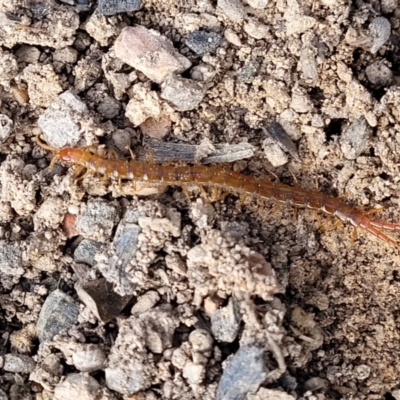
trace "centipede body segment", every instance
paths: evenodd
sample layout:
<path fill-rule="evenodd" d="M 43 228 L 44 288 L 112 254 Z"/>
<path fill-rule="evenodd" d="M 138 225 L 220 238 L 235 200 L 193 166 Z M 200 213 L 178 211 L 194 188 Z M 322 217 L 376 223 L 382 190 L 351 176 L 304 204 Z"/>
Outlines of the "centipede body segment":
<path fill-rule="evenodd" d="M 36 141 L 40 147 L 55 153 L 50 165 L 51 168 L 59 159 L 64 164 L 83 168 L 90 172 L 100 174 L 104 176 L 135 181 L 145 181 L 159 184 L 184 187 L 195 184 L 201 187 L 208 187 L 236 193 L 244 197 L 256 197 L 263 200 L 268 200 L 288 205 L 320 211 L 336 218 L 345 223 L 349 223 L 355 228 L 365 230 L 385 242 L 400 248 L 400 243 L 387 235 L 384 231 L 400 230 L 400 224 L 370 218 L 367 214 L 337 198 L 327 196 L 318 191 L 291 186 L 267 179 L 242 174 L 222 166 L 206 166 L 202 165 L 182 166 L 151 164 L 140 161 L 132 160 L 107 159 L 86 149 L 72 148 L 57 149 L 47 145 L 37 137 Z"/>

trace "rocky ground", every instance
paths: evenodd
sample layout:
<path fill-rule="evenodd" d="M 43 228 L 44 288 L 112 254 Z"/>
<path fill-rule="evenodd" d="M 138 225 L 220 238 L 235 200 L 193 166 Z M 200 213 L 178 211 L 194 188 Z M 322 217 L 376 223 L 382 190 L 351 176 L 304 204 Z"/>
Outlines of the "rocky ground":
<path fill-rule="evenodd" d="M 208 164 L 211 184 L 221 165 L 246 175 L 321 192 L 367 212 L 383 206 L 378 218 L 400 222 L 399 171 L 400 150 L 399 11 L 397 0 L 346 1 L 342 0 L 189 0 L 101 0 L 99 5 L 85 0 L 44 1 L 32 0 L 0 1 L 0 400 L 37 399 L 141 399 L 282 399 L 400 399 L 400 281 L 398 248 L 359 229 L 357 238 L 350 227 L 316 212 L 247 196 L 223 185 L 222 193 L 209 184 L 167 185 L 153 177 L 176 166 Z M 142 172 L 132 180 L 118 181 L 118 165 L 131 158 L 144 164 Z M 89 164 L 95 153 L 103 158 L 100 164 Z M 57 151 L 69 147 L 80 149 L 78 153 Z"/>

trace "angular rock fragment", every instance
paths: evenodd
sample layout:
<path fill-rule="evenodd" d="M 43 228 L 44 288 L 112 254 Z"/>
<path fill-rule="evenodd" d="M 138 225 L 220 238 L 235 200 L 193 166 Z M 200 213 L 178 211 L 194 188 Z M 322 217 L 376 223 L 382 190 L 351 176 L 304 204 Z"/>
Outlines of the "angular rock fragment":
<path fill-rule="evenodd" d="M 74 258 L 75 262 L 80 263 L 84 263 L 91 266 L 95 266 L 96 262 L 94 258 L 96 254 L 97 254 L 101 247 L 101 243 L 88 239 L 83 239 L 76 248 L 74 252 Z"/>
<path fill-rule="evenodd" d="M 230 359 L 225 367 L 217 389 L 216 398 L 218 400 L 244 400 L 247 396 L 247 394 L 254 393 L 257 391 L 260 385 L 266 378 L 268 371 L 265 365 L 264 358 L 264 349 L 253 346 L 244 346 L 239 349 L 234 356 Z"/>
<path fill-rule="evenodd" d="M 92 377 L 86 373 L 72 373 L 67 375 L 66 379 L 59 383 L 56 387 L 54 391 L 54 395 L 53 400 L 69 400 L 73 399 L 96 400 L 104 397 L 102 395 L 102 388 L 100 384 Z"/>
<path fill-rule="evenodd" d="M 93 281 L 83 282 L 79 282 L 74 286 L 80 299 L 91 311 L 98 319 L 106 323 L 118 316 L 128 303 L 133 295 L 121 296 L 113 291 L 114 284 L 103 278 Z"/>
<path fill-rule="evenodd" d="M 232 343 L 236 339 L 238 332 L 240 324 L 241 319 L 238 307 L 237 301 L 232 297 L 231 297 L 227 306 L 215 311 L 211 318 L 211 329 L 213 334 L 216 339 L 222 342 Z"/>
<path fill-rule="evenodd" d="M 130 12 L 135 11 L 139 9 L 141 5 L 141 0 L 100 0 L 98 7 L 99 12 L 103 15 L 112 15 L 123 12 Z"/>
<path fill-rule="evenodd" d="M 46 142 L 51 146 L 59 148 L 76 145 L 82 137 L 82 121 L 88 120 L 88 108 L 79 98 L 70 91 L 66 91 L 60 95 L 42 115 L 38 118 L 38 124 L 44 134 Z"/>
<path fill-rule="evenodd" d="M 35 368 L 36 364 L 32 358 L 28 355 L 16 354 L 10 354 L 12 353 L 4 355 L 4 365 L 3 367 L 4 371 L 20 374 L 28 374 L 32 372 Z"/>
<path fill-rule="evenodd" d="M 340 141 L 341 149 L 345 157 L 350 160 L 354 160 L 364 151 L 367 144 L 372 131 L 364 117 L 361 117 L 355 121 L 341 134 Z"/>
<path fill-rule="evenodd" d="M 187 111 L 195 109 L 202 100 L 205 94 L 206 90 L 205 86 L 200 82 L 186 79 L 174 74 L 172 74 L 167 77 L 162 85 L 161 97 L 176 107 L 178 111 Z"/>
<path fill-rule="evenodd" d="M 148 29 L 142 26 L 128 27 L 124 28 L 115 43 L 115 50 L 116 56 L 132 67 L 140 71 L 150 79 L 157 83 L 162 83 L 170 73 L 180 73 L 191 67 L 191 62 L 177 51 L 170 40 L 160 35 L 157 31 Z"/>
<path fill-rule="evenodd" d="M 222 38 L 218 33 L 199 30 L 190 33 L 185 42 L 185 43 L 195 54 L 204 55 L 213 52 L 217 49 L 221 42 Z"/>
<path fill-rule="evenodd" d="M 79 308 L 78 306 L 70 296 L 58 290 L 54 290 L 47 298 L 42 307 L 36 327 L 38 336 L 40 341 L 43 342 L 52 340 L 54 336 L 63 331 L 69 329 L 78 322 Z"/>
<path fill-rule="evenodd" d="M 114 225 L 119 219 L 119 207 L 117 203 L 112 203 L 104 201 L 100 199 L 96 199 L 88 202 L 86 208 L 77 216 L 75 228 L 81 235 L 88 239 L 96 241 L 103 242 L 111 236 Z"/>

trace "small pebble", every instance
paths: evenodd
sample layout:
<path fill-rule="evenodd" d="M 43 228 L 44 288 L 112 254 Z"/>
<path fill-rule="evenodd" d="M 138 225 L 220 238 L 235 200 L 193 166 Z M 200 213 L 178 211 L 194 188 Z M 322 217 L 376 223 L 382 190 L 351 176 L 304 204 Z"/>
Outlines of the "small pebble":
<path fill-rule="evenodd" d="M 391 31 L 391 26 L 390 21 L 383 17 L 376 17 L 369 26 L 370 34 L 371 38 L 373 39 L 373 43 L 370 49 L 371 53 L 374 54 L 385 44 L 390 37 Z"/>
<path fill-rule="evenodd" d="M 8 139 L 10 136 L 13 130 L 13 121 L 8 116 L 4 114 L 0 114 L 0 143 L 1 143 Z"/>
<path fill-rule="evenodd" d="M 98 9 L 101 15 L 112 15 L 123 12 L 130 12 L 135 11 L 139 9 L 141 5 L 141 0 L 99 0 Z"/>
<path fill-rule="evenodd" d="M 341 134 L 340 141 L 341 149 L 345 158 L 352 160 L 356 159 L 365 149 L 372 131 L 364 117 L 360 117 L 360 118 L 356 120 Z"/>
<path fill-rule="evenodd" d="M 8 400 L 8 397 L 6 393 L 1 389 L 0 390 L 0 400 Z"/>
<path fill-rule="evenodd" d="M 216 398 L 218 400 L 241 400 L 245 399 L 248 393 L 255 393 L 265 379 L 268 372 L 264 360 L 264 349 L 253 346 L 245 346 L 240 348 L 227 363 L 225 367 L 217 389 Z"/>
<path fill-rule="evenodd" d="M 264 140 L 262 145 L 264 149 L 264 153 L 269 162 L 273 165 L 271 166 L 278 167 L 284 165 L 288 162 L 288 158 L 284 151 L 282 149 L 275 140 L 268 138 Z"/>
<path fill-rule="evenodd" d="M 136 315 L 141 314 L 149 310 L 154 307 L 156 303 L 160 300 L 160 296 L 157 291 L 151 290 L 139 297 L 137 301 L 134 305 L 131 310 L 131 315 Z"/>
<path fill-rule="evenodd" d="M 201 82 L 183 78 L 175 74 L 170 74 L 165 80 L 161 87 L 161 97 L 175 106 L 178 111 L 188 111 L 196 108 L 202 100 L 205 94 L 206 90 L 204 86 Z"/>
<path fill-rule="evenodd" d="M 0 240 L 0 274 L 5 281 L 4 277 L 9 276 L 15 284 L 19 279 L 25 271 L 22 265 L 22 254 L 20 248 L 15 244 L 4 240 Z"/>
<path fill-rule="evenodd" d="M 69 329 L 78 322 L 79 308 L 78 306 L 70 296 L 59 290 L 54 290 L 47 298 L 42 307 L 36 326 L 37 332 L 40 342 L 50 341 L 56 335 L 62 331 Z"/>
<path fill-rule="evenodd" d="M 112 203 L 99 199 L 88 201 L 85 209 L 77 216 L 75 228 L 81 235 L 88 239 L 95 241 L 103 242 L 111 237 L 113 228 L 119 219 L 119 212 L 120 212 L 118 203 Z"/>
<path fill-rule="evenodd" d="M 97 254 L 101 247 L 101 243 L 88 239 L 83 239 L 76 248 L 74 252 L 74 261 L 78 263 L 84 263 L 93 267 L 97 263 L 94 259 L 95 255 Z"/>
<path fill-rule="evenodd" d="M 118 226 L 113 241 L 108 250 L 106 259 L 101 262 L 97 266 L 102 274 L 109 282 L 113 282 L 118 285 L 115 289 L 121 296 L 132 295 L 135 289 L 135 285 L 131 282 L 128 265 L 132 260 L 137 250 L 139 236 L 141 229 L 136 223 L 132 222 L 135 218 L 134 211 L 128 210 Z"/>
<path fill-rule="evenodd" d="M 218 8 L 220 8 L 226 16 L 229 19 L 234 22 L 242 22 L 246 15 L 246 11 L 244 6 L 241 1 L 242 0 L 218 0 L 217 4 Z"/>
<path fill-rule="evenodd" d="M 260 68 L 260 63 L 254 60 L 245 63 L 243 67 L 239 70 L 237 77 L 239 82 L 250 84 L 254 79 L 257 75 Z"/>
<path fill-rule="evenodd" d="M 203 63 L 205 64 L 200 64 L 196 66 L 191 69 L 191 78 L 198 81 L 204 82 L 208 82 L 212 80 L 216 74 L 216 72 L 215 68 L 208 64 Z"/>
<path fill-rule="evenodd" d="M 276 141 L 279 146 L 284 150 L 288 152 L 294 159 L 299 162 L 301 161 L 299 156 L 295 145 L 283 127 L 276 121 L 273 121 L 267 124 L 266 128 L 262 128 L 263 132 Z"/>
<path fill-rule="evenodd" d="M 132 295 L 122 296 L 118 294 L 113 290 L 114 286 L 113 283 L 107 281 L 103 278 L 92 281 L 84 282 L 79 282 L 74 286 L 80 299 L 91 311 L 98 319 L 105 323 L 106 323 L 118 316 L 132 298 Z"/>
<path fill-rule="evenodd" d="M 304 387 L 303 387 L 305 391 L 316 391 L 320 389 L 327 389 L 329 385 L 329 382 L 325 379 L 323 379 L 319 377 L 314 377 L 309 379 L 304 383 Z"/>
<path fill-rule="evenodd" d="M 227 306 L 222 308 L 218 310 L 212 315 L 211 320 L 211 329 L 213 334 L 216 339 L 222 342 L 232 343 L 236 338 L 238 333 L 241 320 L 240 314 L 238 308 L 237 301 L 231 297 Z"/>
<path fill-rule="evenodd" d="M 182 73 L 191 66 L 191 62 L 177 51 L 170 40 L 163 36 L 157 31 L 148 29 L 142 26 L 124 28 L 115 42 L 115 52 L 116 56 L 129 65 L 140 71 L 151 80 L 157 83 L 161 83 L 172 73 Z"/>
<path fill-rule="evenodd" d="M 246 1 L 252 8 L 257 9 L 263 9 L 267 6 L 270 1 L 271 0 L 246 0 Z"/>
<path fill-rule="evenodd" d="M 366 68 L 366 75 L 368 79 L 372 84 L 378 86 L 376 87 L 381 87 L 388 86 L 392 83 L 393 79 L 393 72 L 386 65 L 378 61 L 373 63 Z"/>
<path fill-rule="evenodd" d="M 239 47 L 242 45 L 241 40 L 238 34 L 231 29 L 230 30 L 229 28 L 225 30 L 224 35 L 225 39 L 229 42 L 238 47 Z"/>
<path fill-rule="evenodd" d="M 165 115 L 157 119 L 153 118 L 149 118 L 139 126 L 143 134 L 158 140 L 160 140 L 170 133 L 172 128 L 172 122 L 169 116 Z"/>
<path fill-rule="evenodd" d="M 54 101 L 38 119 L 38 124 L 44 134 L 44 139 L 49 145 L 57 148 L 72 147 L 77 144 L 80 139 L 82 134 L 81 123 L 82 120 L 87 120 L 88 108 L 76 95 L 69 91 L 66 91 L 57 97 Z"/>
<path fill-rule="evenodd" d="M 91 400 L 95 400 L 103 398 L 102 393 L 101 385 L 92 377 L 86 373 L 71 373 L 62 381 L 55 387 L 53 400 L 69 400 L 74 399 Z"/>
<path fill-rule="evenodd" d="M 213 52 L 217 49 L 221 42 L 222 38 L 218 33 L 205 31 L 201 30 L 198 30 L 191 33 L 186 39 L 185 44 L 195 53 L 199 55 L 204 55 Z"/>
<path fill-rule="evenodd" d="M 248 23 L 245 24 L 243 28 L 246 33 L 251 37 L 259 40 L 267 37 L 269 33 L 269 29 L 266 25 L 255 20 L 251 19 Z"/>
<path fill-rule="evenodd" d="M 12 353 L 4 355 L 4 364 L 3 369 L 8 372 L 16 373 L 21 374 L 28 374 L 32 372 L 35 368 L 36 364 L 31 356 L 20 354 L 10 354 Z"/>

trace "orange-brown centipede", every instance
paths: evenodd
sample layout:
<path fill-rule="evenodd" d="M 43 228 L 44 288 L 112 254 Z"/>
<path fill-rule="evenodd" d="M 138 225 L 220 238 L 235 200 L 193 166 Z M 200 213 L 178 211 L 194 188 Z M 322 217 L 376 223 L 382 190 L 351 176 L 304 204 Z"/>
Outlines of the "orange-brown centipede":
<path fill-rule="evenodd" d="M 66 164 L 81 167 L 89 172 L 98 173 L 105 176 L 138 181 L 147 181 L 151 183 L 160 183 L 167 185 L 184 187 L 191 184 L 220 189 L 233 192 L 245 197 L 255 196 L 262 199 L 309 209 L 319 210 L 326 214 L 337 218 L 343 222 L 350 223 L 353 227 L 362 229 L 372 234 L 387 243 L 400 247 L 400 243 L 385 234 L 382 230 L 400 230 L 400 224 L 391 223 L 380 220 L 372 219 L 366 214 L 354 207 L 343 202 L 339 199 L 327 196 L 320 192 L 299 187 L 294 187 L 264 178 L 259 178 L 242 174 L 218 165 L 212 167 L 203 165 L 181 166 L 150 164 L 134 160 L 105 159 L 100 155 L 86 149 L 72 148 L 57 149 L 47 145 L 36 136 L 36 141 L 40 147 L 55 153 L 50 165 L 51 169 L 58 160 Z"/>

